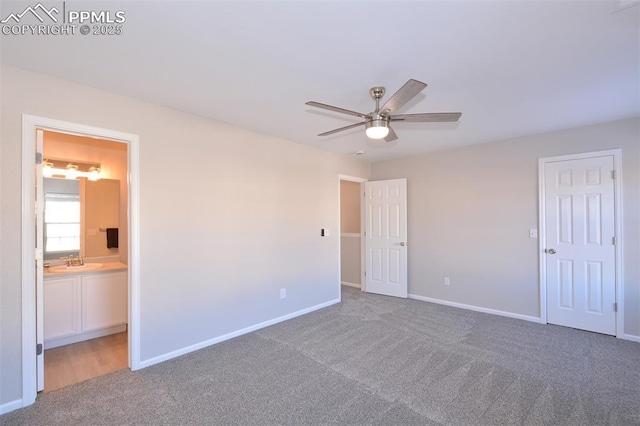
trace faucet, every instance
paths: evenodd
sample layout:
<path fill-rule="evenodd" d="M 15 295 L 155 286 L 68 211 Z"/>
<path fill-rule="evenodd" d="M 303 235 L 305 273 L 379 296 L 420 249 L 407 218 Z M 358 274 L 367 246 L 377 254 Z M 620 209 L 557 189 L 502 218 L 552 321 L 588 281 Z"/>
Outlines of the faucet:
<path fill-rule="evenodd" d="M 82 266 L 84 265 L 84 259 L 78 256 L 69 255 L 68 257 L 63 257 L 59 258 L 64 261 L 67 267 Z"/>

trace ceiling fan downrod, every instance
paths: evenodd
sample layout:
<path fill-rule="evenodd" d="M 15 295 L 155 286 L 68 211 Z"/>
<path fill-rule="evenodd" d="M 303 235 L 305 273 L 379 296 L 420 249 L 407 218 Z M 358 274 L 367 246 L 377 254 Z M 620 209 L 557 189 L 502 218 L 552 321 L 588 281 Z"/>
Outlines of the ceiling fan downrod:
<path fill-rule="evenodd" d="M 380 108 L 379 103 L 381 98 L 384 96 L 385 92 L 385 88 L 380 86 L 376 87 L 374 87 L 370 89 L 369 93 L 372 99 L 375 101 L 376 105 L 375 113 L 379 113 L 378 112 Z"/>

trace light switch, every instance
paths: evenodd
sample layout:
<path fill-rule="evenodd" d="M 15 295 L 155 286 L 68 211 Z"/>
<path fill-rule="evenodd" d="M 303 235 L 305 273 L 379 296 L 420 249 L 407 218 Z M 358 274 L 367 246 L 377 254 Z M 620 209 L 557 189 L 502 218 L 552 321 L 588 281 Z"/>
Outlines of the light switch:
<path fill-rule="evenodd" d="M 325 228 L 321 229 L 321 235 L 322 237 L 326 237 L 330 235 L 330 230 L 328 228 Z"/>
<path fill-rule="evenodd" d="M 534 238 L 532 239 L 538 238 L 538 230 L 536 229 L 530 229 L 529 232 L 529 238 Z"/>

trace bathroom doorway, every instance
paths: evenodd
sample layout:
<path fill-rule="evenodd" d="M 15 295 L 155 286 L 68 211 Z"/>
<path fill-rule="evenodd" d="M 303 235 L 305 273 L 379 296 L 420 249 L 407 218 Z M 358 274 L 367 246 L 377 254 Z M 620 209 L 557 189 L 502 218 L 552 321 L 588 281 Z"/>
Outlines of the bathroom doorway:
<path fill-rule="evenodd" d="M 362 211 L 361 207 L 363 197 L 362 184 L 367 179 L 339 175 L 340 193 L 340 263 L 341 285 L 344 286 L 362 289 L 363 276 L 362 247 Z"/>
<path fill-rule="evenodd" d="M 83 263 L 75 254 L 72 259 L 67 258 L 64 265 L 50 264 L 51 272 L 59 273 L 70 266 L 85 268 L 87 273 L 91 269 L 102 269 L 103 274 L 88 274 L 87 284 L 76 276 L 56 276 L 56 280 L 77 280 L 75 285 L 56 282 L 64 291 L 51 291 L 52 297 L 61 297 L 74 306 L 83 296 L 90 301 L 100 299 L 96 295 L 110 294 L 109 290 L 118 289 L 126 302 L 116 310 L 94 309 L 82 310 L 82 305 L 76 312 L 76 318 L 69 314 L 52 327 L 61 333 L 49 339 L 64 344 L 57 347 L 80 343 L 74 340 L 75 334 L 92 333 L 97 335 L 82 335 L 82 337 L 104 337 L 104 329 L 114 325 L 104 319 L 111 313 L 120 320 L 126 343 L 127 365 L 131 370 L 140 369 L 140 346 L 139 315 L 140 305 L 139 202 L 139 135 L 43 117 L 22 114 L 22 205 L 24 214 L 21 221 L 22 242 L 21 247 L 22 326 L 22 406 L 34 404 L 39 390 L 44 390 L 44 254 L 44 226 L 36 226 L 44 216 L 44 201 L 37 203 L 37 199 L 44 200 L 43 181 L 44 143 L 44 131 L 71 136 L 102 140 L 126 146 L 126 184 L 125 219 L 116 227 L 126 226 L 126 236 L 119 235 L 118 246 L 126 251 L 126 263 L 123 269 L 119 267 L 109 271 L 111 261 Z M 101 232 L 99 228 L 115 228 L 113 224 L 95 226 L 96 233 Z M 87 177 L 93 170 L 82 170 L 79 164 L 74 166 Z M 124 285 L 110 285 L 116 275 Z M 108 337 L 117 334 L 117 330 L 111 328 Z M 62 158 L 59 160 L 79 160 L 76 158 Z M 58 168 L 56 162 L 52 160 L 53 168 Z M 26 212 L 38 212 L 37 217 Z"/>
<path fill-rule="evenodd" d="M 47 392 L 122 369 L 128 366 L 127 324 L 128 288 L 128 225 L 128 145 L 121 142 L 38 129 L 37 139 L 42 139 L 42 168 L 36 183 L 38 198 L 37 206 L 42 206 L 37 224 L 41 229 L 37 233 L 43 256 L 42 328 L 44 349 L 43 376 L 39 378 L 38 390 Z"/>

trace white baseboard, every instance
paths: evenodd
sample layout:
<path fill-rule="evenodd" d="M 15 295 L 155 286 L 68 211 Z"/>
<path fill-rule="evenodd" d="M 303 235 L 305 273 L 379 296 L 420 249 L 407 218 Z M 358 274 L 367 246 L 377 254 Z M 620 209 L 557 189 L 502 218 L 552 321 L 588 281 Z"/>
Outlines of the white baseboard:
<path fill-rule="evenodd" d="M 627 340 L 640 343 L 640 336 L 633 335 L 629 334 L 624 334 L 618 338 L 621 338 L 619 339 Z"/>
<path fill-rule="evenodd" d="M 12 401 L 0 405 L 0 415 L 10 412 L 23 407 L 22 400 L 23 399 L 20 399 Z"/>
<path fill-rule="evenodd" d="M 339 298 L 327 302 L 270 320 L 260 323 L 217 337 L 198 343 L 158 356 L 145 360 L 140 362 L 140 368 L 148 367 L 209 346 L 252 332 L 281 322 L 321 309 L 341 302 Z"/>
<path fill-rule="evenodd" d="M 542 323 L 541 318 L 492 309 L 481 307 L 443 300 L 409 294 L 408 298 L 427 302 L 449 306 L 464 309 L 501 316 L 539 323 Z"/>
<path fill-rule="evenodd" d="M 343 281 L 341 281 L 341 285 L 349 287 L 358 288 L 356 289 L 361 289 L 361 285 L 359 284 Z"/>
<path fill-rule="evenodd" d="M 115 326 L 102 329 L 86 332 L 60 338 L 49 340 L 44 342 L 44 348 L 45 350 L 79 342 L 126 331 L 127 327 L 126 323 L 121 325 Z"/>

